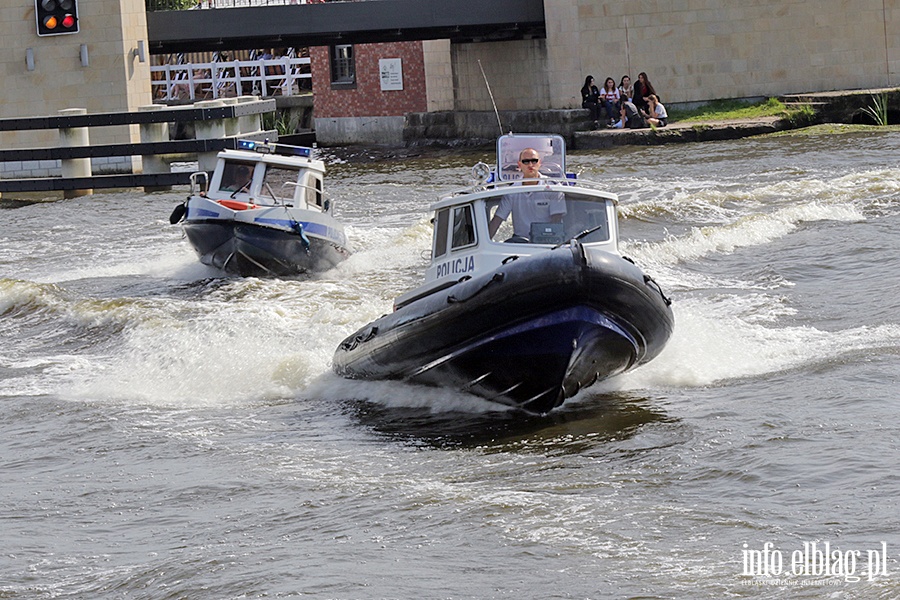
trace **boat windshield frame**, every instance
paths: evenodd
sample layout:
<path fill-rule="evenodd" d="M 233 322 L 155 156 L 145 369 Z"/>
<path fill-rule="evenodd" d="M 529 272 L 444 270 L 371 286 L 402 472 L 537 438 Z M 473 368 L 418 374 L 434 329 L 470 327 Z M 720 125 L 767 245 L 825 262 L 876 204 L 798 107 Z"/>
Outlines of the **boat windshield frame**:
<path fill-rule="evenodd" d="M 490 242 L 507 244 L 550 245 L 560 244 L 577 237 L 585 244 L 609 242 L 615 233 L 615 228 L 610 228 L 610 222 L 615 216 L 615 209 L 610 210 L 610 199 L 580 193 L 571 187 L 561 192 L 551 188 L 530 192 L 489 196 L 482 199 L 485 223 L 491 224 L 493 217 L 507 199 L 513 201 L 506 204 L 511 213 L 499 226 L 495 234 L 489 238 Z M 557 194 L 564 212 L 560 214 L 553 214 L 545 220 L 531 221 L 527 232 L 515 232 L 516 203 L 533 202 L 532 198 L 540 197 L 552 205 Z"/>
<path fill-rule="evenodd" d="M 576 188 L 592 195 L 604 198 L 618 205 L 618 196 L 610 192 L 600 183 L 584 179 L 577 179 L 573 177 L 542 177 L 538 179 L 527 179 L 496 181 L 491 181 L 463 188 L 455 189 L 445 194 L 435 203 L 429 209 L 436 210 L 450 204 L 459 203 L 459 197 L 488 192 L 501 192 L 508 189 L 508 193 L 514 193 L 518 191 L 518 187 L 531 182 L 536 182 L 543 186 L 563 186 L 569 188 Z"/>
<path fill-rule="evenodd" d="M 256 153 L 238 150 L 226 150 L 219 153 L 216 168 L 211 177 L 208 193 L 214 196 L 249 198 L 254 201 L 261 201 L 263 205 L 301 206 L 306 208 L 325 212 L 324 183 L 325 167 L 322 161 L 301 156 L 287 156 L 279 154 Z M 235 170 L 251 168 L 250 183 L 239 188 L 225 182 L 230 181 L 229 177 Z M 291 173 L 291 177 L 273 182 L 270 176 L 272 172 Z"/>
<path fill-rule="evenodd" d="M 616 248 L 618 235 L 617 216 L 617 196 L 600 188 L 598 184 L 574 185 L 572 180 L 541 179 L 539 186 L 523 186 L 521 182 L 499 182 L 471 188 L 463 193 L 452 193 L 431 207 L 433 212 L 432 260 L 461 251 L 484 252 L 487 246 L 510 253 L 519 252 L 529 248 L 539 249 L 553 246 L 577 237 L 584 244 L 603 244 Z M 536 192 L 544 196 L 563 195 L 566 216 L 560 217 L 558 225 L 552 224 L 552 218 L 536 224 L 547 226 L 540 232 L 540 241 L 532 241 L 532 230 L 525 236 L 514 236 L 514 206 L 507 205 L 511 212 L 491 237 L 491 219 L 506 197 L 513 202 L 520 200 L 527 201 Z M 461 207 L 473 206 L 474 224 L 456 222 Z"/>

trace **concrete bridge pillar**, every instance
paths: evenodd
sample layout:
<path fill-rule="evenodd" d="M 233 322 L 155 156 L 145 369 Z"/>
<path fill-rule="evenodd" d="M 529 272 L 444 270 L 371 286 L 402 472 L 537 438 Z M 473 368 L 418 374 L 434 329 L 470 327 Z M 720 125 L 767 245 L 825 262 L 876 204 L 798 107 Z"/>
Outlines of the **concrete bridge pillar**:
<path fill-rule="evenodd" d="M 90 145 L 89 136 L 89 129 L 85 127 L 77 127 L 73 128 L 59 128 L 60 146 L 64 148 L 79 147 L 86 147 Z M 79 177 L 92 177 L 91 158 L 69 158 L 61 160 L 62 177 L 66 178 Z M 93 194 L 93 189 L 80 189 L 76 190 L 64 190 L 64 198 L 72 198 Z M 87 108 L 72 108 L 58 111 L 61 116 L 87 115 Z"/>
<path fill-rule="evenodd" d="M 167 122 L 159 123 L 144 123 L 139 125 L 141 143 L 160 142 L 164 142 L 169 140 L 169 127 Z M 150 174 L 168 173 L 171 170 L 169 164 L 160 155 L 150 154 L 141 156 L 142 161 L 143 173 Z M 164 105 L 154 104 L 137 107 L 140 112 L 147 112 L 158 111 L 162 109 Z M 144 192 L 161 191 L 170 190 L 172 186 L 144 186 Z"/>
<path fill-rule="evenodd" d="M 196 139 L 221 139 L 226 136 L 225 119 L 208 119 L 195 122 L 195 135 Z M 214 170 L 216 163 L 217 152 L 205 152 L 198 154 L 198 164 L 199 170 L 210 172 Z M 226 105 L 220 100 L 209 100 L 194 103 L 194 108 L 219 108 Z"/>
<path fill-rule="evenodd" d="M 239 135 L 245 135 L 255 133 L 262 130 L 260 114 L 254 114 L 238 117 L 239 127 Z M 261 97 L 254 95 L 244 95 L 237 98 L 238 103 L 246 103 L 259 101 Z"/>
<path fill-rule="evenodd" d="M 234 118 L 228 118 L 223 121 L 226 136 L 231 137 L 240 136 L 240 128 L 239 117 Z M 237 97 L 221 98 L 224 105 L 236 105 L 238 101 Z"/>

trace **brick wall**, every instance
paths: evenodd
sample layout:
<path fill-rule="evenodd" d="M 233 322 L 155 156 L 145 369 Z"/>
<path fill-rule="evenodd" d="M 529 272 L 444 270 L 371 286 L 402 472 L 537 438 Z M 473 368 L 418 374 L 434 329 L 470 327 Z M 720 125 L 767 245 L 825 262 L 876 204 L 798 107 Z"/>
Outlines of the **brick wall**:
<path fill-rule="evenodd" d="M 427 110 L 427 97 L 423 43 L 418 41 L 354 45 L 356 83 L 354 87 L 332 86 L 331 79 L 329 47 L 318 47 L 310 48 L 314 101 L 314 114 L 316 118 L 334 118 L 364 116 L 382 117 L 391 116 L 401 116 L 409 112 L 423 112 Z M 381 91 L 379 59 L 400 58 L 402 62 L 403 90 Z"/>

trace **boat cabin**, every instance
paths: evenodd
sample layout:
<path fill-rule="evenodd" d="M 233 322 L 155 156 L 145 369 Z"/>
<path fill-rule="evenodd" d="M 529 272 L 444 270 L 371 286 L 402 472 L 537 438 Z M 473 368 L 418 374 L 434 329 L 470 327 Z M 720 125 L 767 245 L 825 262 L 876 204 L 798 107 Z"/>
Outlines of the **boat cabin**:
<path fill-rule="evenodd" d="M 309 148 L 243 140 L 239 140 L 238 150 L 224 150 L 218 154 L 216 167 L 212 175 L 207 196 L 217 200 L 224 205 L 270 206 L 279 205 L 329 212 L 330 207 L 323 194 L 324 163 L 312 157 L 313 150 Z"/>
<path fill-rule="evenodd" d="M 617 196 L 604 190 L 596 183 L 577 179 L 576 175 L 566 172 L 564 139 L 557 135 L 509 135 L 499 138 L 497 149 L 498 164 L 494 171 L 481 163 L 472 172 L 477 179 L 474 186 L 447 195 L 434 205 L 432 259 L 426 273 L 425 289 L 418 290 L 418 296 L 453 284 L 461 279 L 492 271 L 515 257 L 556 250 L 576 239 L 585 245 L 598 246 L 618 255 Z M 400 298 L 399 302 L 404 303 L 410 299 Z"/>

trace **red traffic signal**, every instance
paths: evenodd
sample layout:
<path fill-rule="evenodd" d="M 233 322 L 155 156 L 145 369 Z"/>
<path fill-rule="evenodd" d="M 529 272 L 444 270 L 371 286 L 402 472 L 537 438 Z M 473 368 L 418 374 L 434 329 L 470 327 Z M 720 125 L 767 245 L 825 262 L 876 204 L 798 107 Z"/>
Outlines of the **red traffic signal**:
<path fill-rule="evenodd" d="M 79 32 L 79 26 L 76 0 L 35 0 L 36 11 L 37 33 L 40 36 L 56 35 L 74 33 Z"/>

